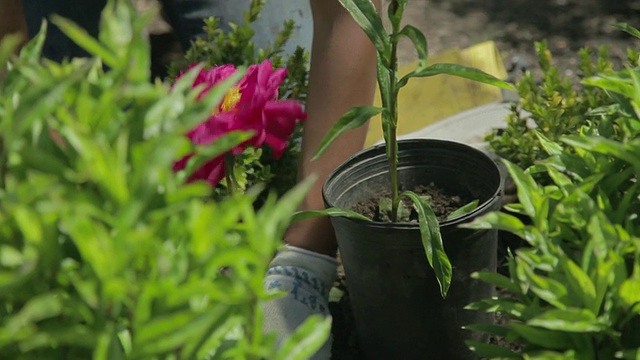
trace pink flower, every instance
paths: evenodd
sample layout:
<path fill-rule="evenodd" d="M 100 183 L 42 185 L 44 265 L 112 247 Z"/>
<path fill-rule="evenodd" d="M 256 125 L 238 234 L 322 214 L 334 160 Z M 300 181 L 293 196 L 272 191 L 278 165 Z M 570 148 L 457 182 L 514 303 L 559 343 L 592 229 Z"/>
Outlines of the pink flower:
<path fill-rule="evenodd" d="M 278 89 L 285 78 L 287 73 L 286 69 L 273 69 L 271 61 L 267 60 L 259 64 L 250 66 L 245 75 L 236 86 L 229 91 L 223 101 L 207 120 L 197 126 L 186 134 L 196 145 L 208 145 L 232 131 L 249 131 L 253 133 L 252 138 L 230 150 L 231 155 L 239 155 L 249 146 L 258 148 L 266 144 L 272 149 L 275 157 L 279 158 L 285 150 L 298 121 L 306 120 L 306 114 L 299 102 L 292 100 L 278 100 Z M 189 181 L 206 180 L 215 187 L 225 175 L 225 154 L 207 162 L 189 177 Z M 226 65 L 207 70 L 201 70 L 193 85 L 207 84 L 200 96 L 201 98 L 213 87 L 236 71 L 232 65 Z M 174 171 L 183 169 L 191 155 L 188 155 L 174 164 Z"/>

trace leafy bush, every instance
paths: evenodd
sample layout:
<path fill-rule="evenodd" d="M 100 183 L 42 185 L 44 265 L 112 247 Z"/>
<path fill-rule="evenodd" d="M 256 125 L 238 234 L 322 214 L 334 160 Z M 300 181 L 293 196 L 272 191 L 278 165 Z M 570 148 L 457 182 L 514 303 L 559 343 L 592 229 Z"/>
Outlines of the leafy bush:
<path fill-rule="evenodd" d="M 514 233 L 527 241 L 532 247 L 517 250 L 509 259 L 509 277 L 491 273 L 479 273 L 474 276 L 507 290 L 511 295 L 471 304 L 470 308 L 502 313 L 511 320 L 505 326 L 476 325 L 469 328 L 501 336 L 522 346 L 521 354 L 495 345 L 469 343 L 480 355 L 491 358 L 564 359 L 637 359 L 640 354 L 640 224 L 638 216 L 640 209 L 640 186 L 637 175 L 640 168 L 640 69 L 636 67 L 622 71 L 602 73 L 583 80 L 585 86 L 594 86 L 610 95 L 609 106 L 594 109 L 586 115 L 599 120 L 583 123 L 573 135 L 560 136 L 557 143 L 544 135 L 542 130 L 536 132 L 537 141 L 548 157 L 523 170 L 514 163 L 506 162 L 510 174 L 518 188 L 519 203 L 506 206 L 510 210 L 531 220 L 529 225 L 514 216 L 503 212 L 492 213 L 470 225 L 477 228 L 496 228 Z M 550 180 L 549 184 L 537 183 L 533 175 L 543 173 Z M 628 32 L 637 33 L 634 29 L 627 28 Z"/>
<path fill-rule="evenodd" d="M 184 185 L 188 172 L 173 174 L 171 163 L 190 151 L 209 155 L 223 152 L 244 140 L 247 134 L 233 133 L 206 147 L 194 148 L 183 134 L 208 116 L 232 82 L 216 88 L 200 101 L 195 101 L 200 89 L 190 89 L 197 72 L 192 70 L 171 88 L 162 82 L 149 83 L 149 45 L 142 32 L 153 14 L 138 16 L 127 1 L 110 1 L 103 14 L 99 41 L 90 37 L 70 21 L 57 17 L 53 21 L 69 36 L 97 57 L 90 59 L 75 59 L 61 64 L 39 58 L 47 26 L 10 62 L 11 44 L 4 41 L 0 47 L 0 61 L 6 73 L 0 87 L 0 359 L 170 359 L 223 358 L 227 359 L 288 358 L 305 359 L 328 337 L 329 320 L 312 319 L 279 351 L 275 350 L 275 337 L 261 332 L 260 303 L 271 297 L 263 291 L 262 278 L 291 216 L 310 184 L 306 183 L 279 199 L 269 195 L 260 211 L 253 210 L 258 189 L 217 202 L 209 201 L 212 188 L 201 182 Z"/>
<path fill-rule="evenodd" d="M 251 26 L 258 18 L 266 0 L 251 0 L 250 6 L 244 14 L 244 24 L 230 24 L 231 31 L 226 32 L 220 28 L 219 18 L 209 18 L 204 21 L 205 38 L 196 39 L 186 53 L 185 58 L 172 64 L 169 69 L 170 79 L 174 79 L 191 64 L 202 63 L 208 68 L 226 64 L 238 66 L 246 66 L 260 63 L 267 59 L 271 60 L 275 68 L 286 67 L 288 75 L 280 88 L 280 98 L 295 99 L 306 103 L 308 83 L 308 69 L 309 53 L 299 46 L 289 57 L 283 56 L 284 46 L 293 34 L 295 24 L 293 20 L 285 21 L 282 29 L 271 44 L 262 49 L 256 49 L 253 40 L 255 33 Z M 236 178 L 244 190 L 258 183 L 267 183 L 267 188 L 282 194 L 293 187 L 297 181 L 297 168 L 301 142 L 301 126 L 295 132 L 285 153 L 277 160 L 267 146 L 257 149 L 250 148 L 237 158 L 235 171 Z M 218 186 L 215 193 L 217 198 L 225 196 L 228 192 L 224 183 Z"/>
<path fill-rule="evenodd" d="M 496 129 L 486 137 L 491 150 L 500 156 L 524 168 L 531 166 L 538 160 L 548 157 L 536 134 L 540 133 L 552 141 L 558 141 L 562 135 L 576 134 L 581 127 L 590 123 L 598 123 L 603 114 L 591 111 L 614 104 L 614 100 L 603 89 L 576 84 L 569 77 L 561 75 L 557 67 L 553 65 L 552 56 L 545 41 L 534 43 L 541 73 L 540 79 L 532 72 L 527 72 L 517 83 L 519 98 L 511 107 L 511 112 L 507 118 L 507 126 L 503 129 Z M 585 79 L 599 73 L 612 71 L 614 67 L 606 47 L 601 47 L 595 52 L 587 48 L 581 49 L 579 53 L 580 61 L 577 69 L 578 79 Z M 639 54 L 630 48 L 627 65 L 632 67 L 637 66 Z"/>

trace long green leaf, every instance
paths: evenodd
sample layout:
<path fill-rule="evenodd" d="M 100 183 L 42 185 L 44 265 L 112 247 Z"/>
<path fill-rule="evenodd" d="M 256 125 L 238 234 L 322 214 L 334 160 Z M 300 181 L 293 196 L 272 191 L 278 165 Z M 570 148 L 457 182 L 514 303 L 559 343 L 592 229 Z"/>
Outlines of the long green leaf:
<path fill-rule="evenodd" d="M 36 63 L 40 61 L 41 57 L 42 49 L 44 45 L 45 39 L 47 38 L 48 28 L 47 21 L 43 20 L 41 24 L 40 28 L 36 36 L 32 39 L 21 49 L 19 57 L 21 61 L 32 63 Z"/>
<path fill-rule="evenodd" d="M 403 87 L 411 78 L 420 77 L 428 77 L 438 75 L 451 75 L 499 87 L 508 90 L 514 91 L 515 87 L 510 83 L 500 79 L 483 71 L 478 69 L 457 64 L 439 63 L 427 67 L 419 71 L 413 72 L 406 75 L 399 81 L 399 87 Z"/>
<path fill-rule="evenodd" d="M 23 37 L 19 34 L 11 34 L 4 36 L 0 42 L 0 71 L 3 70 L 5 65 L 8 60 L 14 53 L 17 49 Z"/>
<path fill-rule="evenodd" d="M 314 176 L 310 176 L 283 195 L 275 205 L 271 207 L 266 206 L 259 214 L 266 217 L 262 224 L 263 228 L 262 233 L 273 239 L 277 239 L 281 237 L 288 226 L 291 222 L 291 218 L 295 212 L 313 184 L 318 179 Z"/>
<path fill-rule="evenodd" d="M 217 306 L 212 306 L 205 312 L 199 313 L 194 311 L 186 310 L 178 311 L 174 313 L 164 314 L 156 316 L 149 322 L 145 324 L 141 324 L 137 330 L 136 335 L 133 339 L 133 349 L 134 353 L 132 357 L 153 357 L 149 355 L 159 354 L 180 348 L 193 339 L 200 339 L 204 331 L 212 328 L 211 325 L 216 323 L 220 324 L 225 315 L 229 310 L 228 306 L 223 304 L 216 304 Z"/>
<path fill-rule="evenodd" d="M 515 258 L 518 265 L 517 270 L 517 275 L 520 281 L 526 284 L 529 284 L 531 291 L 535 293 L 539 298 L 560 309 L 564 309 L 567 307 L 566 300 L 568 292 L 566 286 L 560 282 L 552 278 L 537 274 L 534 269 L 521 258 Z"/>
<path fill-rule="evenodd" d="M 293 216 L 291 222 L 293 223 L 313 218 L 328 216 L 335 217 L 342 217 L 360 220 L 369 222 L 372 220 L 367 217 L 354 211 L 337 208 L 327 208 L 329 209 L 311 211 L 311 210 L 295 212 Z"/>
<path fill-rule="evenodd" d="M 63 309 L 62 295 L 51 292 L 38 295 L 28 300 L 24 306 L 13 316 L 5 319 L 4 332 L 9 333 L 17 332 L 22 328 L 33 325 L 38 322 L 47 319 L 56 317 L 60 315 Z"/>
<path fill-rule="evenodd" d="M 221 155 L 238 145 L 251 138 L 252 134 L 248 132 L 234 131 L 221 137 L 208 146 L 198 146 L 194 156 L 190 158 L 184 170 L 186 176 L 189 176 L 198 169 L 206 162 Z"/>
<path fill-rule="evenodd" d="M 331 326 L 331 317 L 324 318 L 318 315 L 315 315 L 308 318 L 284 343 L 280 351 L 276 357 L 276 360 L 303 360 L 311 358 L 323 345 L 329 337 Z"/>
<path fill-rule="evenodd" d="M 536 129 L 535 134 L 543 148 L 550 156 L 557 155 L 561 155 L 563 150 L 561 146 L 561 145 L 556 142 L 552 141 L 544 135 L 541 131 L 537 130 Z"/>
<path fill-rule="evenodd" d="M 60 16 L 54 14 L 51 17 L 51 21 L 60 28 L 61 31 L 81 47 L 90 53 L 100 58 L 107 65 L 114 68 L 118 68 L 119 60 L 110 50 L 105 47 L 97 40 L 89 35 L 87 31 L 72 21 Z"/>
<path fill-rule="evenodd" d="M 556 330 L 564 332 L 573 332 L 577 333 L 590 332 L 599 332 L 607 327 L 603 324 L 598 322 L 594 314 L 585 309 L 577 309 L 569 308 L 567 309 L 552 309 L 532 319 L 527 322 L 528 325 L 535 326 L 551 330 Z"/>
<path fill-rule="evenodd" d="M 436 216 L 433 210 L 428 203 L 429 202 L 413 192 L 407 191 L 401 194 L 401 198 L 405 196 L 411 199 L 415 206 L 419 219 L 420 232 L 423 245 L 428 261 L 434 271 L 440 287 L 442 297 L 446 297 L 452 278 L 452 266 L 448 257 L 445 251 L 438 221 Z"/>
<path fill-rule="evenodd" d="M 334 126 L 330 129 L 322 140 L 318 149 L 312 159 L 315 160 L 319 158 L 339 136 L 348 131 L 359 127 L 365 124 L 371 117 L 376 115 L 383 111 L 383 108 L 381 108 L 370 106 L 362 106 L 360 107 L 355 107 L 350 110 L 338 120 Z"/>
<path fill-rule="evenodd" d="M 503 162 L 507 168 L 510 175 L 517 187 L 517 193 L 519 202 L 523 205 L 523 208 L 527 215 L 533 218 L 536 216 L 536 210 L 535 203 L 533 199 L 533 193 L 538 187 L 533 178 L 516 165 L 508 161 L 504 160 Z"/>
<path fill-rule="evenodd" d="M 362 29 L 369 38 L 376 48 L 378 52 L 382 55 L 382 59 L 387 66 L 390 62 L 388 56 L 391 47 L 389 37 L 386 32 L 382 22 L 382 20 L 371 0 L 340 0 L 340 2 L 345 9 L 350 13 L 354 20 Z"/>
<path fill-rule="evenodd" d="M 560 263 L 566 275 L 568 284 L 573 293 L 579 296 L 583 304 L 583 306 L 590 310 L 593 314 L 598 314 L 598 305 L 596 302 L 596 291 L 595 286 L 585 271 L 577 265 L 577 264 L 567 257 L 560 257 Z"/>
<path fill-rule="evenodd" d="M 418 73 L 427 68 L 428 47 L 428 43 L 426 37 L 420 30 L 415 27 L 411 25 L 407 25 L 397 34 L 400 36 L 409 38 L 412 42 L 416 50 L 418 57 L 418 68 L 414 71 Z"/>
<path fill-rule="evenodd" d="M 615 23 L 610 25 L 615 28 L 616 28 L 625 32 L 639 39 L 640 39 L 640 31 L 634 27 L 626 23 Z"/>
<path fill-rule="evenodd" d="M 476 209 L 479 203 L 479 199 L 478 201 L 477 199 L 467 204 L 466 204 L 452 212 L 447 216 L 447 220 L 453 219 L 457 217 L 459 217 L 468 213 Z"/>
<path fill-rule="evenodd" d="M 568 335 L 561 332 L 542 329 L 514 322 L 510 324 L 511 328 L 530 343 L 550 349 L 559 350 L 563 350 L 570 346 L 571 346 L 571 341 Z"/>
<path fill-rule="evenodd" d="M 599 88 L 623 95 L 627 98 L 633 98 L 633 92 L 632 83 L 630 79 L 613 74 L 598 74 L 600 75 L 593 76 L 583 80 L 582 83 L 588 85 L 599 87 Z"/>
<path fill-rule="evenodd" d="M 569 136 L 564 136 L 560 140 L 571 146 L 609 155 L 613 156 L 628 162 L 638 169 L 640 169 L 640 154 L 625 147 L 625 144 L 605 138 L 599 137 Z"/>
<path fill-rule="evenodd" d="M 475 229 L 496 229 L 510 232 L 520 236 L 524 236 L 524 231 L 526 227 L 522 221 L 518 217 L 502 212 L 492 212 L 480 217 L 469 223 L 460 225 L 460 227 Z"/>
<path fill-rule="evenodd" d="M 517 284 L 514 283 L 507 277 L 498 273 L 490 272 L 476 272 L 471 275 L 472 278 L 481 280 L 483 281 L 505 289 L 514 294 L 519 294 L 521 291 Z"/>

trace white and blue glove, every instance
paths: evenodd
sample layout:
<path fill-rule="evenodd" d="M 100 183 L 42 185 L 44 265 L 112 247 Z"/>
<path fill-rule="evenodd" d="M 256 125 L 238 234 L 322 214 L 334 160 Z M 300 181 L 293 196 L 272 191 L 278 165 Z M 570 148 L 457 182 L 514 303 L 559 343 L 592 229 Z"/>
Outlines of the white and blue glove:
<path fill-rule="evenodd" d="M 264 321 L 264 332 L 276 332 L 279 346 L 311 315 L 319 314 L 323 316 L 330 316 L 328 301 L 329 294 L 336 276 L 337 260 L 331 257 L 292 246 L 286 245 L 284 249 L 277 254 L 271 263 L 264 281 L 265 289 L 269 291 L 279 291 L 286 292 L 285 296 L 270 301 L 263 305 Z M 331 337 L 311 359 L 318 360 L 329 360 L 331 353 L 331 345 L 332 341 Z"/>

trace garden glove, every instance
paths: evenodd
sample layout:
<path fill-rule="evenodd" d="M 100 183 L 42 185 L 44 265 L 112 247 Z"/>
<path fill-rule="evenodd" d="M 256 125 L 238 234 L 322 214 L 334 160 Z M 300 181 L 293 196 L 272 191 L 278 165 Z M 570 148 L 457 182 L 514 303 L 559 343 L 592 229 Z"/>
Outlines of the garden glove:
<path fill-rule="evenodd" d="M 336 275 L 337 261 L 331 257 L 292 246 L 286 245 L 284 249 L 277 254 L 271 263 L 264 281 L 265 289 L 269 291 L 279 291 L 286 292 L 285 296 L 269 301 L 263 305 L 264 319 L 264 331 L 277 333 L 278 347 L 282 345 L 307 318 L 315 314 L 329 316 L 328 296 Z M 329 360 L 331 353 L 331 345 L 332 341 L 331 337 L 311 359 L 318 360 Z"/>

